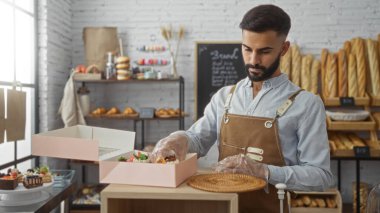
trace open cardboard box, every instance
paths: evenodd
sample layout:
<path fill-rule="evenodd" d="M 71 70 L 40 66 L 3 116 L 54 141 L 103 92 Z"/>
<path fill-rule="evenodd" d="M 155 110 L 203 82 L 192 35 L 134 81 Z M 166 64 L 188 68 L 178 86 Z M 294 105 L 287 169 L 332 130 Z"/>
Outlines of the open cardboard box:
<path fill-rule="evenodd" d="M 127 156 L 133 153 L 135 138 L 135 133 L 133 132 L 103 128 L 78 125 L 76 126 L 45 132 L 38 134 L 32 136 L 32 155 L 53 157 L 82 160 L 99 161 L 100 183 L 111 183 L 141 185 L 152 186 L 175 187 L 179 185 L 189 177 L 195 174 L 197 170 L 197 157 L 194 153 L 188 154 L 185 160 L 175 164 L 134 163 L 124 162 L 120 162 L 117 160 L 119 156 Z"/>

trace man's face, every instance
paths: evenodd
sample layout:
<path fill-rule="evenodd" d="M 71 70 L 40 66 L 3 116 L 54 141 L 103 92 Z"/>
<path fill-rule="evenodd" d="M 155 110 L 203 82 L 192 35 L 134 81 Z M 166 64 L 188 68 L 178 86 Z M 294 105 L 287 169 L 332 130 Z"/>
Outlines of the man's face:
<path fill-rule="evenodd" d="M 251 81 L 255 81 L 255 82 L 267 80 L 268 79 L 280 75 L 279 65 L 281 56 L 285 54 L 287 50 L 289 43 L 287 42 L 284 43 L 286 37 L 279 35 L 274 31 L 254 32 L 243 30 L 242 54 L 244 59 L 245 67 L 247 74 Z"/>

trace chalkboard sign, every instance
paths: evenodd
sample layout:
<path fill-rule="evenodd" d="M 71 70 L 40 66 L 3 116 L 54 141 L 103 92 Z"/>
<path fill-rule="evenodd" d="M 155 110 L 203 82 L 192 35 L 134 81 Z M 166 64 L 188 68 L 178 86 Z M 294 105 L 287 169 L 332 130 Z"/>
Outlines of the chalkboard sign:
<path fill-rule="evenodd" d="M 241 51 L 241 43 L 237 42 L 197 42 L 195 55 L 196 59 L 196 66 L 195 64 L 196 72 L 195 85 L 196 91 L 196 114 L 197 119 L 203 116 L 204 109 L 211 99 L 212 96 L 221 88 L 225 86 L 234 84 L 247 76 L 244 69 L 244 64 Z"/>

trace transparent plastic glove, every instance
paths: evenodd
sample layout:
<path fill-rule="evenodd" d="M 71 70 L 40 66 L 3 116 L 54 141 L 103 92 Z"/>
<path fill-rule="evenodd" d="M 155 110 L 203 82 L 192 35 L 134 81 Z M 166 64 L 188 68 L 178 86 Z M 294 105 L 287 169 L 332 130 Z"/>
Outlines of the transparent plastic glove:
<path fill-rule="evenodd" d="M 152 162 L 157 162 L 155 161 L 159 158 L 164 158 L 169 157 L 175 155 L 176 159 L 180 161 L 184 160 L 186 156 L 188 149 L 188 142 L 186 134 L 182 131 L 177 131 L 164 138 L 157 142 L 155 146 L 151 155 L 151 158 Z"/>
<path fill-rule="evenodd" d="M 266 181 L 267 185 L 268 185 L 269 174 L 269 170 L 267 165 L 262 163 L 260 163 L 250 158 L 245 156 L 246 155 L 238 154 L 240 155 L 235 155 L 227 157 L 217 163 L 214 168 L 215 172 L 222 173 L 234 173 L 245 174 L 257 177 L 262 179 Z M 265 191 L 268 192 L 268 188 L 266 186 Z"/>

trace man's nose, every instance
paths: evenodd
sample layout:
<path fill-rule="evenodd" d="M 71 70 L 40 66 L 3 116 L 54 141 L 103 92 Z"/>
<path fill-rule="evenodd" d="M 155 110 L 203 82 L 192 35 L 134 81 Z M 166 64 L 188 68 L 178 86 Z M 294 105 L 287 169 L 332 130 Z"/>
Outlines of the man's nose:
<path fill-rule="evenodd" d="M 261 60 L 259 54 L 257 54 L 257 53 L 253 51 L 250 55 L 249 59 L 249 63 L 254 65 L 258 64 L 261 64 Z"/>

